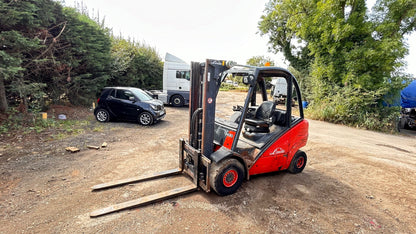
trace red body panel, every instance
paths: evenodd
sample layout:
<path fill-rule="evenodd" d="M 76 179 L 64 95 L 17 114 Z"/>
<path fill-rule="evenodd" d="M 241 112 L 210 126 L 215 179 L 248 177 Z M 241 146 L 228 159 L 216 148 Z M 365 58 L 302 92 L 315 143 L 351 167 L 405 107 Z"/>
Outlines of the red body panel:
<path fill-rule="evenodd" d="M 309 124 L 306 119 L 302 121 L 285 133 L 264 152 L 257 160 L 249 170 L 249 174 L 252 175 L 266 173 L 276 171 L 284 170 L 288 168 L 293 157 L 296 152 L 302 147 L 306 145 L 308 137 L 308 128 Z"/>
<path fill-rule="evenodd" d="M 231 149 L 234 139 L 236 133 L 237 132 L 233 131 L 230 130 L 226 136 L 226 138 L 225 138 L 223 146 L 229 149 Z"/>

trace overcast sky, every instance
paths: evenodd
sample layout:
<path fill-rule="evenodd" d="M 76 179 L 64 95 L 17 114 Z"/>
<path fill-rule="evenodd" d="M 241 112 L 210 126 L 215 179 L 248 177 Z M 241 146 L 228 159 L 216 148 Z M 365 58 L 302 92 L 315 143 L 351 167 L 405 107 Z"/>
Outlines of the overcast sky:
<path fill-rule="evenodd" d="M 258 23 L 268 0 L 211 0 L 207 1 L 189 0 L 97 0 L 81 0 L 95 16 L 99 12 L 101 18 L 105 16 L 105 22 L 106 26 L 113 29 L 114 34 L 122 34 L 124 38 L 130 37 L 138 41 L 143 42 L 155 48 L 163 60 L 166 52 L 173 54 L 187 62 L 196 61 L 203 62 L 206 58 L 232 60 L 244 65 L 250 57 L 263 55 L 271 57 L 277 66 L 286 68 L 287 64 L 282 55 L 278 55 L 268 52 L 268 40 L 266 36 L 261 37 L 258 32 Z M 410 47 L 409 55 L 406 59 L 408 64 L 407 71 L 416 77 L 416 32 L 408 40 Z M 67 0 L 67 4 L 73 5 L 72 1 Z M 370 4 L 376 0 L 369 0 Z"/>

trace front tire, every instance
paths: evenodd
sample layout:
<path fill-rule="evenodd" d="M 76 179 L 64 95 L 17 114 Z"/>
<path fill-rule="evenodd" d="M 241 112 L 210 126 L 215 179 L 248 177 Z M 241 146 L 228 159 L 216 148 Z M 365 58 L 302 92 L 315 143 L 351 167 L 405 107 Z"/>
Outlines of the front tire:
<path fill-rule="evenodd" d="M 223 196 L 229 195 L 235 193 L 241 185 L 244 179 L 244 168 L 242 164 L 235 159 L 227 159 L 217 164 L 216 163 L 211 167 L 211 171 L 209 177 L 210 181 L 210 185 L 213 189 L 218 195 Z"/>
<path fill-rule="evenodd" d="M 110 120 L 110 116 L 108 111 L 104 109 L 100 109 L 96 112 L 95 116 L 97 120 L 97 121 L 102 122 L 108 122 Z"/>
<path fill-rule="evenodd" d="M 171 102 L 174 107 L 182 107 L 184 104 L 184 98 L 182 96 L 178 95 L 175 95 L 171 98 Z"/>
<path fill-rule="evenodd" d="M 148 112 L 142 112 L 139 116 L 139 118 L 138 119 L 140 124 L 144 126 L 148 126 L 152 124 L 153 124 L 154 120 L 153 116 Z"/>
<path fill-rule="evenodd" d="M 300 150 L 298 151 L 297 151 L 292 159 L 291 163 L 288 169 L 289 172 L 295 174 L 302 172 L 305 167 L 307 162 L 307 158 L 306 153 Z"/>

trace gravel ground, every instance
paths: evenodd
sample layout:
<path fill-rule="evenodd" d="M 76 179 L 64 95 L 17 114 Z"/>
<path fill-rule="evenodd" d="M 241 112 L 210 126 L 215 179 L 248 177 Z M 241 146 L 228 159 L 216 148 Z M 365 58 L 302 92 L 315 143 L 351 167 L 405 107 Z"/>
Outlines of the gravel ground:
<path fill-rule="evenodd" d="M 250 181 L 245 181 L 237 193 L 224 197 L 200 191 L 165 201 L 96 218 L 90 218 L 89 213 L 96 209 L 190 183 L 186 178 L 177 177 L 125 186 L 98 192 L 91 192 L 90 187 L 99 183 L 176 168 L 178 159 L 178 139 L 187 137 L 188 108 L 167 107 L 167 117 L 155 126 L 144 127 L 134 123 L 113 122 L 101 124 L 90 118 L 88 129 L 82 134 L 60 140 L 52 140 L 47 136 L 3 142 L 0 149 L 0 233 L 208 233 L 329 233 L 416 233 L 416 183 L 414 178 L 416 173 L 416 135 L 392 135 L 362 130 L 310 120 L 309 141 L 304 149 L 308 156 L 308 164 L 303 172 L 295 175 L 284 172 L 274 173 L 252 177 Z M 242 94 L 228 92 L 220 93 L 219 112 L 231 107 Z M 107 141 L 108 147 L 97 150 L 87 149 L 86 145 L 100 145 Z M 64 150 L 68 145 L 82 149 L 77 153 L 70 153 Z"/>

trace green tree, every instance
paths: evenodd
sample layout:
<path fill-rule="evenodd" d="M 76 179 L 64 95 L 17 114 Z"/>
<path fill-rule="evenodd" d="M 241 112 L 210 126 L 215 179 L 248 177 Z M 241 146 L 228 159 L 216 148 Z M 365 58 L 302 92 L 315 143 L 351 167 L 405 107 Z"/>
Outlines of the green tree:
<path fill-rule="evenodd" d="M 62 35 L 62 39 L 61 48 L 67 48 L 64 50 L 60 50 L 59 53 L 61 68 L 65 76 L 56 76 L 53 82 L 57 90 L 56 95 L 62 96 L 62 94 L 68 97 L 70 102 L 77 105 L 85 105 L 90 103 L 97 94 L 107 83 L 107 81 L 110 77 L 111 53 L 110 54 L 111 44 L 109 30 L 104 27 L 84 14 L 79 13 L 75 8 L 64 8 L 64 15 L 67 21 L 67 32 Z"/>
<path fill-rule="evenodd" d="M 368 15 L 367 7 L 364 0 L 299 0 L 295 1 L 283 0 L 272 0 L 266 8 L 266 12 L 258 26 L 262 33 L 269 36 L 271 47 L 277 51 L 283 51 L 286 57 L 294 68 L 300 71 L 306 71 L 310 80 L 312 102 L 318 110 L 323 105 L 330 106 L 333 110 L 331 118 L 351 123 L 358 122 L 363 119 L 378 115 L 383 108 L 377 105 L 386 94 L 397 92 L 402 86 L 402 79 L 406 76 L 400 72 L 403 65 L 403 59 L 408 51 L 403 36 L 415 29 L 416 2 L 412 0 L 378 0 L 372 11 L 372 15 Z M 345 111 L 345 106 L 354 106 L 355 113 Z M 344 98 L 332 98 L 338 95 Z M 326 111 L 321 109 L 321 116 Z"/>
<path fill-rule="evenodd" d="M 274 66 L 275 64 L 273 60 L 269 57 L 265 56 L 254 56 L 250 58 L 246 61 L 247 66 L 248 65 L 257 66 L 265 66 L 267 62 L 268 64 L 269 62 L 269 66 Z"/>
<path fill-rule="evenodd" d="M 61 11 L 61 6 L 57 3 L 49 0 L 29 1 L 13 1 L 1 0 L 0 3 L 0 112 L 4 112 L 8 109 L 7 93 L 15 93 L 21 100 L 21 104 L 27 108 L 29 98 L 33 101 L 34 97 L 33 93 L 40 92 L 46 84 L 36 79 L 32 74 L 41 67 L 45 65 L 56 38 L 59 34 L 53 34 L 49 29 L 59 21 L 55 15 Z M 43 95 L 36 95 L 35 96 L 40 97 Z M 7 85 L 11 88 L 6 89 Z"/>
<path fill-rule="evenodd" d="M 143 44 L 126 40 L 121 38 L 114 37 L 112 41 L 112 50 L 111 52 L 113 60 L 111 78 L 108 84 L 114 86 L 131 86 L 146 89 L 161 89 L 162 87 L 163 64 L 155 49 Z"/>
<path fill-rule="evenodd" d="M 313 58 L 310 54 L 310 51 L 308 47 L 308 42 L 297 35 L 297 28 L 288 27 L 288 25 L 293 18 L 291 14 L 294 14 L 293 5 L 297 6 L 303 10 L 299 13 L 301 14 L 307 15 L 311 13 L 312 9 L 311 5 L 313 1 L 293 1 L 271 0 L 266 6 L 265 10 L 266 14 L 261 17 L 261 21 L 259 23 L 259 27 L 261 35 L 267 35 L 269 39 L 270 50 L 276 52 L 274 53 L 282 52 L 285 57 L 290 63 L 293 68 L 304 73 L 308 73 L 309 68 Z"/>

